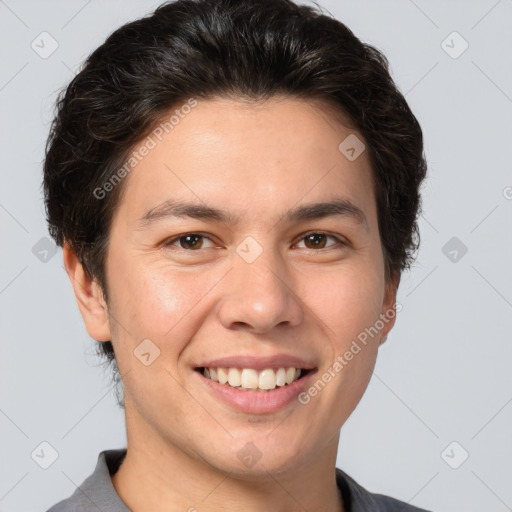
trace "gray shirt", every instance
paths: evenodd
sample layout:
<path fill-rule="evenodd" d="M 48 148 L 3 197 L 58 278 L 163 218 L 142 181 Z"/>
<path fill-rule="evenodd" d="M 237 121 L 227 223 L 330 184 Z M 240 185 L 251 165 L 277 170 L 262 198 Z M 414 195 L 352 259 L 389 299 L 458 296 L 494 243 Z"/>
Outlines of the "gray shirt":
<path fill-rule="evenodd" d="M 130 509 L 126 506 L 117 493 L 112 483 L 110 476 L 117 471 L 126 455 L 126 449 L 103 450 L 99 455 L 95 470 L 75 491 L 70 497 L 61 501 L 49 509 L 48 512 L 130 512 Z M 431 512 L 410 505 L 406 503 L 384 495 L 371 493 L 365 489 L 339 468 L 336 468 L 336 480 L 343 499 L 345 512 Z"/>

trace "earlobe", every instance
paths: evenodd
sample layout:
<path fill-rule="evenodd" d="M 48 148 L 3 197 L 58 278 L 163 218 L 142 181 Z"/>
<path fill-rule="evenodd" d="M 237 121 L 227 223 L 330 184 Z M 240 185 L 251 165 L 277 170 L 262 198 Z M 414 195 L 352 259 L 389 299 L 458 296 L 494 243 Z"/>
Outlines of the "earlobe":
<path fill-rule="evenodd" d="M 101 288 L 96 279 L 91 279 L 78 259 L 76 254 L 66 241 L 63 246 L 63 254 L 64 266 L 69 278 L 74 291 L 75 297 L 88 333 L 94 339 L 98 341 L 109 341 L 112 339 L 111 334 L 107 304 L 105 302 Z"/>

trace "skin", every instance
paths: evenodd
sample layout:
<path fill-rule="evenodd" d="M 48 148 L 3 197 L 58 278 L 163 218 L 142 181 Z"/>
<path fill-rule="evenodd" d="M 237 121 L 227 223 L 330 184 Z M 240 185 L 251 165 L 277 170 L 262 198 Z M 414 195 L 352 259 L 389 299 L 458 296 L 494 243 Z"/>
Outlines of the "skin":
<path fill-rule="evenodd" d="M 200 359 L 236 355 L 294 354 L 314 361 L 320 377 L 362 332 L 394 307 L 398 281 L 386 281 L 368 151 L 350 162 L 337 148 L 351 132 L 364 139 L 348 122 L 341 124 L 326 103 L 275 97 L 257 105 L 225 98 L 200 101 L 129 174 L 113 221 L 106 263 L 109 299 L 107 306 L 96 281 L 89 279 L 69 246 L 64 246 L 64 261 L 89 335 L 98 341 L 112 340 L 123 381 L 127 435 L 127 458 L 112 479 L 116 491 L 131 510 L 156 512 L 173 510 L 210 512 L 219 511 L 344 511 L 334 477 L 340 430 L 368 387 L 378 350 L 394 323 L 394 316 L 307 405 L 296 401 L 273 414 L 245 414 L 210 396 L 192 371 Z M 137 221 L 146 211 L 172 197 L 204 203 L 240 215 L 240 225 L 232 226 L 208 220 L 166 218 L 143 230 L 137 230 Z M 293 224 L 275 221 L 288 210 L 300 204 L 329 200 L 335 193 L 350 199 L 365 212 L 368 228 L 348 217 L 333 217 Z M 249 265 L 235 250 L 248 235 L 254 238 L 264 251 Z M 149 337 L 161 354 L 147 367 L 133 354 L 137 346 Z M 250 469 L 242 464 L 236 454 L 250 440 L 263 455 Z M 317 249 L 303 237 L 311 232 L 325 231 L 348 243 L 346 247 L 328 236 Z M 167 247 L 162 243 L 198 231 L 206 237 Z"/>

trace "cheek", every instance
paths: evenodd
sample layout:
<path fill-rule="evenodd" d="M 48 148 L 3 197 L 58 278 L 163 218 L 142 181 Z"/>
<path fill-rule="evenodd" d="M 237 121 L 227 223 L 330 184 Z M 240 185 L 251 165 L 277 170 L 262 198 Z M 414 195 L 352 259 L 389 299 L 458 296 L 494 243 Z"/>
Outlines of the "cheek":
<path fill-rule="evenodd" d="M 207 282 L 204 291 L 198 284 L 201 280 L 190 272 L 185 276 L 173 270 L 165 269 L 161 265 L 140 261 L 136 258 L 119 259 L 115 271 L 112 275 L 112 289 L 116 290 L 112 315 L 118 325 L 114 341 L 116 356 L 121 373 L 129 376 L 124 383 L 126 395 L 140 405 L 151 397 L 161 396 L 164 401 L 168 399 L 169 393 L 179 393 L 179 386 L 169 375 L 196 327 L 192 322 L 198 304 L 207 291 Z M 151 362 L 147 365 L 137 357 L 146 352 L 150 354 L 149 358 Z"/>
<path fill-rule="evenodd" d="M 326 351 L 327 359 L 323 373 L 317 377 L 324 381 L 329 380 L 329 390 L 322 399 L 328 408 L 337 411 L 335 424 L 342 424 L 359 402 L 365 391 L 371 378 L 377 356 L 379 344 L 379 335 L 371 336 L 372 328 L 379 318 L 382 302 L 382 292 L 381 283 L 378 274 L 366 273 L 347 273 L 341 278 L 326 292 L 322 294 L 323 307 L 317 307 L 318 314 L 329 328 L 326 332 L 331 341 Z"/>
<path fill-rule="evenodd" d="M 352 336 L 357 336 L 359 332 L 378 320 L 382 307 L 383 295 L 383 280 L 381 275 L 374 269 L 368 266 L 359 269 L 356 265 L 347 265 L 336 271 L 331 270 L 323 275 L 317 274 L 314 284 L 307 285 L 306 302 L 325 322 L 330 329 L 330 334 L 336 336 L 342 343 Z"/>
<path fill-rule="evenodd" d="M 121 315 L 128 319 L 133 336 L 140 335 L 146 337 L 154 337 L 161 340 L 184 318 L 187 313 L 199 299 L 195 297 L 202 292 L 197 285 L 197 279 L 184 279 L 176 274 L 170 275 L 163 272 L 152 271 L 151 267 L 139 269 L 131 273 L 133 277 L 128 280 L 126 274 L 121 276 L 124 283 L 120 285 L 125 291 L 121 300 Z"/>
<path fill-rule="evenodd" d="M 200 327 L 205 318 L 208 294 L 219 280 L 219 276 L 211 272 L 207 274 L 197 270 L 180 271 L 161 261 L 149 261 L 150 257 L 140 258 L 136 256 L 119 259 L 115 271 L 115 282 L 112 288 L 116 290 L 114 316 L 125 329 L 117 329 L 119 337 L 123 338 L 119 345 L 128 358 L 138 344 L 145 339 L 150 338 L 161 351 L 161 358 L 156 360 L 167 365 L 177 358 Z"/>

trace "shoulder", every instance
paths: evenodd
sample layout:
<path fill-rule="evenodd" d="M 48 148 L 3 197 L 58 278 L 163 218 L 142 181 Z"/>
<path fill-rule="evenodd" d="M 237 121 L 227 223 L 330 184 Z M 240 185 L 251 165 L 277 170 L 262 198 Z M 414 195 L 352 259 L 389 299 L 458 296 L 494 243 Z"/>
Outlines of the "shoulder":
<path fill-rule="evenodd" d="M 87 509 L 85 508 L 84 504 L 80 504 L 73 498 L 71 497 L 61 501 L 50 508 L 46 512 L 86 512 Z"/>
<path fill-rule="evenodd" d="M 52 506 L 47 512 L 96 512 L 99 510 L 107 510 L 110 512 L 129 512 L 129 510 L 120 499 L 113 486 L 110 475 L 116 472 L 119 466 L 122 462 L 126 453 L 126 449 L 104 450 L 99 454 L 96 467 L 92 474 L 85 479 L 72 495 Z"/>
<path fill-rule="evenodd" d="M 377 512 L 433 512 L 425 509 L 419 508 L 389 496 L 370 492 L 339 468 L 336 468 L 336 478 L 346 504 L 347 512 L 364 512 L 368 511 Z"/>
<path fill-rule="evenodd" d="M 70 496 L 64 500 L 60 501 L 47 510 L 47 512 L 88 512 L 93 510 L 97 510 L 95 504 L 89 500 L 83 495 L 81 495 L 75 492 Z"/>

